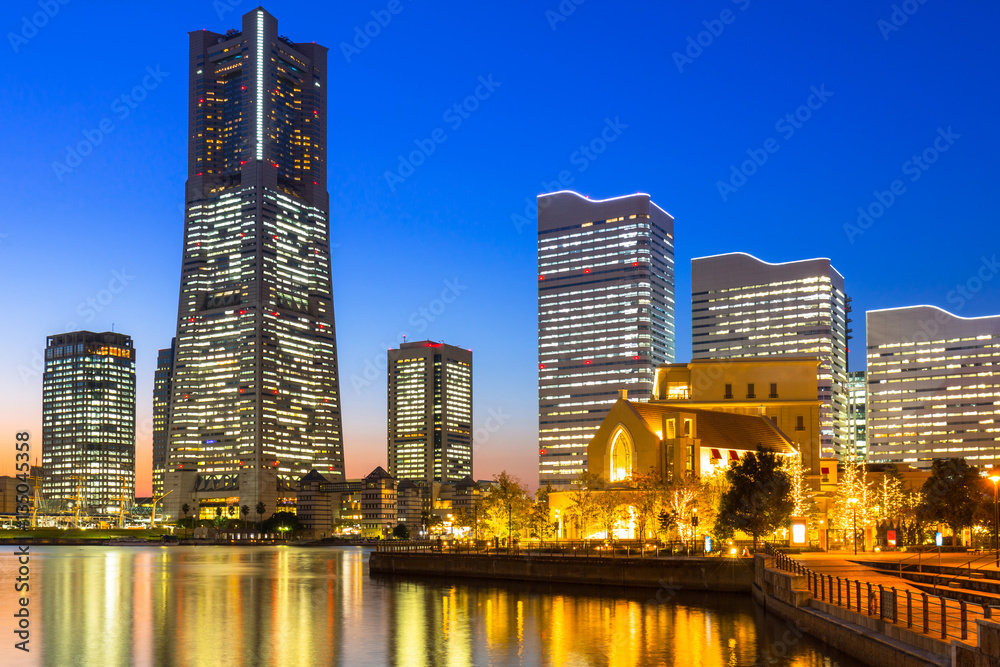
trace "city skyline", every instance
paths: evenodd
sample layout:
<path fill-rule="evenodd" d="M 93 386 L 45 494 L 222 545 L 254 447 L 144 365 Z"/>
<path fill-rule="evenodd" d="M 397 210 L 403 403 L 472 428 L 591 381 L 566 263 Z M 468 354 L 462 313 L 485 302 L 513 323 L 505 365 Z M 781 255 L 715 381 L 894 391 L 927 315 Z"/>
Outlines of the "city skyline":
<path fill-rule="evenodd" d="M 485 427 L 491 411 L 506 417 L 477 454 L 477 478 L 507 466 L 532 485 L 536 463 L 536 376 L 533 303 L 534 221 L 524 208 L 541 191 L 570 188 L 601 198 L 639 190 L 652 192 L 688 237 L 677 253 L 679 298 L 689 293 L 688 258 L 719 252 L 745 251 L 772 263 L 825 254 L 845 274 L 855 306 L 855 341 L 864 336 L 859 315 L 866 310 L 931 303 L 967 317 L 1000 313 L 991 282 L 970 283 L 992 258 L 998 231 L 984 226 L 997 132 L 987 113 L 997 92 L 976 86 L 968 64 L 989 56 L 985 38 L 959 32 L 984 30 L 996 8 L 944 11 L 929 5 L 888 34 L 877 25 L 892 9 L 852 4 L 834 9 L 801 8 L 795 16 L 754 5 L 733 5 L 738 19 L 687 64 L 674 58 L 718 16 L 718 7 L 679 8 L 655 31 L 657 48 L 641 44 L 592 56 L 574 47 L 605 30 L 625 30 L 621 12 L 588 4 L 555 21 L 544 4 L 503 12 L 477 7 L 470 17 L 407 5 L 360 48 L 353 29 L 372 21 L 371 6 L 319 10 L 321 20 L 292 12 L 295 3 L 274 2 L 266 9 L 285 18 L 281 32 L 329 45 L 339 87 L 358 94 L 337 109 L 339 122 L 351 128 L 330 158 L 330 180 L 337 183 L 331 234 L 338 266 L 333 287 L 338 306 L 348 477 L 358 477 L 384 462 L 384 354 L 402 335 L 453 341 L 478 353 L 475 428 Z M 145 7 L 99 19 L 123 40 L 116 45 L 85 42 L 87 23 L 71 3 L 26 42 L 8 50 L 4 90 L 18 104 L 10 112 L 14 125 L 27 128 L 10 139 L 19 164 L 8 168 L 16 200 L 0 241 L 6 281 L 31 276 L 53 299 L 44 313 L 30 304 L 31 294 L 5 295 L 7 312 L 34 314 L 12 336 L 2 370 L 7 378 L 5 427 L 40 429 L 40 372 L 36 360 L 48 333 L 80 329 L 134 331 L 137 353 L 139 495 L 149 488 L 151 400 L 156 351 L 169 343 L 180 243 L 179 184 L 184 170 L 185 52 L 176 36 L 205 24 L 213 32 L 232 28 L 249 5 L 219 17 L 211 2 L 187 15 L 161 17 Z M 459 35 L 452 48 L 468 53 L 431 95 L 420 96 L 414 73 L 444 54 L 431 43 L 438 33 Z M 499 39 L 454 29 L 476 18 L 495 21 L 505 41 L 516 35 L 528 42 L 531 60 L 553 64 L 539 73 L 526 57 L 501 60 Z M 21 92 L 32 70 L 70 54 L 84 75 L 29 95 Z M 662 123 L 662 109 L 626 89 L 651 78 L 670 96 L 694 96 L 698 112 L 670 105 L 671 123 Z M 785 40 L 775 54 L 760 57 L 763 74 L 752 74 L 736 55 L 781 32 Z M 101 66 L 122 49 L 139 48 L 150 60 L 110 72 Z M 525 101 L 541 92 L 550 117 L 517 120 Z M 413 248 L 446 243 L 448 261 L 428 266 Z M 824 50 L 846 39 L 853 47 L 836 69 L 824 64 Z M 678 359 L 686 359 L 690 336 L 688 315 L 678 311 Z M 570 72 L 560 72 L 557 57 L 567 47 L 578 61 Z M 775 121 L 802 108 L 815 117 L 795 125 Z M 88 155 L 73 159 L 64 147 L 90 141 Z M 925 55 L 919 46 L 932 40 L 953 47 Z M 863 366 L 864 349 L 852 351 L 851 369 Z M 931 150 L 935 161 L 910 159 Z M 432 140 L 439 125 L 448 140 Z M 932 269 L 912 273 L 913 262 Z M 783 77 L 765 75 L 781 65 Z M 584 83 L 598 88 L 579 96 Z M 35 3 L 16 8 L 29 15 Z"/>

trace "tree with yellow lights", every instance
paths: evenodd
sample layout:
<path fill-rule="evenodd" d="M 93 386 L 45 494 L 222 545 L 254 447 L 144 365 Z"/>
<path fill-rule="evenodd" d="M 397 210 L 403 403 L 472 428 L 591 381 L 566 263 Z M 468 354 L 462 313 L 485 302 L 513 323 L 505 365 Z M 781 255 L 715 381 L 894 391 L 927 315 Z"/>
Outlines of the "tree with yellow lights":
<path fill-rule="evenodd" d="M 793 502 L 792 516 L 799 517 L 809 516 L 815 512 L 816 508 L 813 498 L 816 494 L 809 487 L 806 481 L 805 476 L 808 471 L 802 464 L 801 452 L 796 450 L 794 455 L 784 459 L 782 467 L 788 476 L 791 484 L 789 499 Z"/>
<path fill-rule="evenodd" d="M 842 466 L 837 483 L 837 489 L 829 519 L 831 527 L 842 529 L 849 532 L 854 528 L 856 518 L 856 527 L 861 530 L 873 521 L 874 493 L 866 479 L 864 463 L 845 461 Z"/>

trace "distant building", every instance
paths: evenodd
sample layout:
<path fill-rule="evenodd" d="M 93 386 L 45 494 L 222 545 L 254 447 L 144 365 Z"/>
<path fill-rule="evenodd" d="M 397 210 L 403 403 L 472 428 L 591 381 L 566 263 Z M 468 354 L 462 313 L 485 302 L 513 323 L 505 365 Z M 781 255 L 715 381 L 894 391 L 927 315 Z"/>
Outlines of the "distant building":
<path fill-rule="evenodd" d="M 422 515 L 424 504 L 424 495 L 423 487 L 410 480 L 401 480 L 397 486 L 397 523 L 405 525 L 409 531 L 412 539 L 418 538 L 423 527 Z"/>
<path fill-rule="evenodd" d="M 776 264 L 766 263 L 744 252 L 692 259 L 692 343 L 694 359 L 712 359 L 789 356 L 811 356 L 821 359 L 816 393 L 822 402 L 820 421 L 821 448 L 823 457 L 844 456 L 848 448 L 847 425 L 847 370 L 848 300 L 844 292 L 844 278 L 827 259 L 813 259 Z"/>
<path fill-rule="evenodd" d="M 117 512 L 122 505 L 130 505 L 135 497 L 135 352 L 131 337 L 120 333 L 79 331 L 48 336 L 46 344 L 42 410 L 42 457 L 44 473 L 43 489 L 46 499 L 60 502 L 63 508 L 79 505 L 89 513 L 103 515 Z"/>
<path fill-rule="evenodd" d="M 154 498 L 159 498 L 164 493 L 163 477 L 167 462 L 167 428 L 169 420 L 169 408 L 172 383 L 174 354 L 176 346 L 176 337 L 168 348 L 158 350 L 157 363 L 154 378 L 153 405 L 152 464 L 152 482 Z"/>
<path fill-rule="evenodd" d="M 803 466 L 813 475 L 821 475 L 820 428 L 821 402 L 816 395 L 817 377 L 821 361 L 815 357 L 795 356 L 767 357 L 756 358 L 696 359 L 686 364 L 666 364 L 657 369 L 654 396 L 649 405 L 674 405 L 680 410 L 688 408 L 766 417 L 801 454 Z M 691 451 L 687 456 L 677 459 L 684 465 L 666 471 L 671 475 L 681 472 L 701 473 L 704 468 Z M 709 461 L 714 464 L 731 459 L 734 451 L 715 448 L 709 452 Z M 687 424 L 680 420 L 681 430 L 672 435 L 664 431 L 663 438 L 683 437 Z"/>
<path fill-rule="evenodd" d="M 397 509 L 396 480 L 380 466 L 364 478 L 361 507 L 362 523 L 362 531 L 365 537 L 374 538 L 388 538 L 397 524 Z"/>
<path fill-rule="evenodd" d="M 651 393 L 655 366 L 675 360 L 674 219 L 645 193 L 593 201 L 575 192 L 564 191 L 538 195 L 538 310 L 539 484 L 564 489 L 587 468 L 587 446 L 622 389 L 638 400 L 645 400 Z"/>
<path fill-rule="evenodd" d="M 866 439 L 870 462 L 904 463 L 922 469 L 928 469 L 935 458 L 965 458 L 970 465 L 1000 464 L 1000 430 L 997 407 L 1000 399 L 1000 316 L 963 318 L 931 305 L 867 311 L 867 412 Z"/>
<path fill-rule="evenodd" d="M 848 376 L 848 425 L 849 445 L 848 452 L 853 451 L 855 459 L 863 462 L 868 460 L 868 455 L 866 435 L 867 380 L 865 371 L 851 371 Z"/>
<path fill-rule="evenodd" d="M 472 427 L 473 391 L 472 351 L 454 346 L 430 341 L 409 342 L 388 351 L 388 473 L 396 479 L 418 481 L 428 484 L 459 481 L 471 474 L 473 462 L 473 431 Z"/>

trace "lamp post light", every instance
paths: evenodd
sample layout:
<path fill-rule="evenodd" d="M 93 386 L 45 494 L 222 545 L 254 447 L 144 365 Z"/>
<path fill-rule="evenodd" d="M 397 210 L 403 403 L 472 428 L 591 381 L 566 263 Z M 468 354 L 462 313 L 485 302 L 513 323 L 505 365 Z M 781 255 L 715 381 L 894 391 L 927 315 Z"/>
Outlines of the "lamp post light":
<path fill-rule="evenodd" d="M 998 504 L 998 482 L 1000 482 L 1000 473 L 994 469 L 989 478 L 994 484 L 994 531 L 996 555 L 996 566 L 1000 568 L 1000 504 Z"/>
<path fill-rule="evenodd" d="M 858 499 L 853 497 L 848 499 L 848 503 L 852 506 L 853 512 L 853 534 L 854 550 L 854 554 L 857 555 L 857 507 Z"/>

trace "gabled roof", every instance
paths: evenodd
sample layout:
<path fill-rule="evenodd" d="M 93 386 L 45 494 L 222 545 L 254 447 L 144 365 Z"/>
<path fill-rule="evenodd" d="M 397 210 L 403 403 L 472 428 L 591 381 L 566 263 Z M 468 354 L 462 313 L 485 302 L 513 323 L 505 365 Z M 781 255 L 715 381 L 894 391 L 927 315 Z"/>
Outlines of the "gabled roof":
<path fill-rule="evenodd" d="M 768 417 L 760 415 L 748 415 L 695 408 L 691 408 L 683 404 L 647 403 L 624 401 L 646 425 L 649 430 L 654 433 L 662 430 L 662 415 L 681 412 L 696 415 L 696 431 L 702 447 L 748 451 L 754 451 L 759 447 L 780 453 L 792 453 L 795 449 L 792 443 L 775 425 Z"/>
<path fill-rule="evenodd" d="M 312 469 L 311 471 L 299 479 L 299 483 L 306 482 L 317 482 L 324 483 L 330 481 L 316 470 Z"/>
<path fill-rule="evenodd" d="M 370 480 L 387 479 L 394 479 L 391 475 L 380 466 L 379 466 L 365 477 L 366 481 Z"/>

